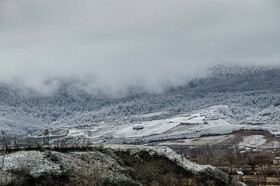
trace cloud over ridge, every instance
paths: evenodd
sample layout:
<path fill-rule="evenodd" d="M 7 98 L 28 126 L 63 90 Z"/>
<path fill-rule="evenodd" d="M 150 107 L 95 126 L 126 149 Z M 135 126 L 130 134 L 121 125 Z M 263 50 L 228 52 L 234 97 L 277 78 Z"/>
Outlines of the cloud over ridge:
<path fill-rule="evenodd" d="M 280 18 L 280 3 L 276 0 L 265 1 L 261 0 L 231 0 L 227 1 L 217 0 L 210 1 L 200 0 L 195 1 L 185 0 L 172 1 L 154 0 L 138 0 L 134 1 L 126 0 L 109 1 L 99 0 L 94 1 L 86 0 L 79 1 L 69 0 L 45 0 L 41 1 L 31 0 L 2 0 L 0 6 L 0 82 L 9 83 L 17 82 L 34 89 L 48 92 L 57 86 L 59 79 L 77 79 L 93 89 L 103 89 L 108 91 L 117 92 L 131 86 L 138 85 L 150 91 L 158 91 L 167 84 L 180 85 L 188 78 L 203 75 L 209 67 L 218 64 L 265 65 L 280 65 L 280 25 L 276 23 Z"/>

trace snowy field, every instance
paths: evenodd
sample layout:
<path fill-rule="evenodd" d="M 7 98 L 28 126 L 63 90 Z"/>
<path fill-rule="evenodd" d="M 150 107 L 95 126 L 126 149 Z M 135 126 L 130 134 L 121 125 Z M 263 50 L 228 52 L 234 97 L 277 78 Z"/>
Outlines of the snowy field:
<path fill-rule="evenodd" d="M 224 145 L 237 146 L 240 148 L 259 148 L 263 149 L 274 148 L 280 148 L 280 139 L 268 135 L 264 133 L 263 134 L 256 132 L 253 131 L 249 133 L 243 132 L 239 132 L 231 134 L 221 135 L 215 136 L 211 136 L 195 138 L 191 139 L 177 140 L 161 142 L 156 143 L 156 145 L 163 146 L 193 146 L 214 145 Z"/>
<path fill-rule="evenodd" d="M 180 140 L 170 141 L 158 143 L 158 145 L 169 146 L 176 145 L 193 146 L 199 146 L 208 144 L 210 145 L 214 145 L 225 142 L 226 141 L 234 139 L 234 135 L 230 134 L 232 135 L 225 135 L 213 136 L 197 138 L 189 139 Z"/>
<path fill-rule="evenodd" d="M 263 135 L 253 135 L 251 136 L 247 136 L 242 139 L 244 140 L 237 145 L 242 148 L 247 147 L 260 147 L 260 146 L 265 144 L 266 142 L 266 140 Z"/>
<path fill-rule="evenodd" d="M 153 142 L 162 141 L 182 140 L 198 138 L 205 136 L 230 134 L 233 132 L 243 130 L 264 130 L 276 136 L 280 135 L 280 124 L 276 122 L 277 118 L 273 120 L 274 124 L 271 119 L 265 124 L 259 125 L 261 124 L 256 125 L 256 121 L 262 113 L 270 117 L 279 115 L 275 114 L 270 114 L 268 112 L 279 113 L 270 108 L 255 115 L 256 117 L 251 116 L 244 120 L 240 121 L 234 120 L 231 114 L 229 107 L 225 105 L 218 105 L 209 107 L 195 111 L 166 118 L 149 121 L 126 123 L 116 125 L 112 125 L 108 123 L 104 123 L 97 125 L 82 127 L 64 127 L 60 129 L 69 131 L 64 138 L 71 139 L 86 139 L 93 143 L 122 143 L 122 142 L 142 144 Z M 248 143 L 252 146 L 259 146 L 266 142 L 259 136 L 253 136 L 251 138 L 245 139 L 239 146 L 243 146 Z M 160 113 L 152 113 L 148 116 L 160 116 Z M 221 139 L 209 138 L 209 140 L 217 140 L 217 144 Z M 271 144 L 270 144 L 271 147 L 278 146 L 278 143 Z M 193 143 L 190 141 L 185 141 L 185 143 Z M 255 123 L 253 124 L 247 124 L 249 123 Z"/>

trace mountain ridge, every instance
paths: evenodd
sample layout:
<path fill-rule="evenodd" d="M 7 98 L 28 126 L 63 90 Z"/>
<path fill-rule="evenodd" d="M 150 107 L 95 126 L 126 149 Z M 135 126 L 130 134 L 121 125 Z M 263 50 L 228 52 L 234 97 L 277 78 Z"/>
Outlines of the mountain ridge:
<path fill-rule="evenodd" d="M 229 105 L 232 110 L 236 110 L 236 119 L 241 120 L 255 114 L 272 105 L 280 105 L 280 68 L 272 67 L 262 68 L 264 67 L 225 67 L 218 67 L 212 71 L 212 75 L 206 77 L 194 79 L 184 85 L 176 87 L 170 87 L 162 93 L 150 93 L 142 91 L 137 92 L 137 89 L 130 90 L 130 94 L 120 97 L 111 97 L 105 94 L 92 94 L 84 90 L 75 88 L 75 84 L 67 83 L 63 84 L 57 89 L 53 95 L 43 96 L 37 93 L 31 91 L 30 95 L 21 94 L 20 89 L 1 84 L 0 88 L 0 116 L 1 130 L 8 133 L 21 134 L 25 135 L 34 131 L 50 127 L 56 127 L 64 125 L 90 125 L 105 122 L 113 124 L 146 120 L 141 115 L 158 112 L 162 112 L 168 114 L 175 114 L 199 109 L 215 105 L 222 104 Z M 242 114 L 243 110 L 248 110 L 247 114 Z"/>

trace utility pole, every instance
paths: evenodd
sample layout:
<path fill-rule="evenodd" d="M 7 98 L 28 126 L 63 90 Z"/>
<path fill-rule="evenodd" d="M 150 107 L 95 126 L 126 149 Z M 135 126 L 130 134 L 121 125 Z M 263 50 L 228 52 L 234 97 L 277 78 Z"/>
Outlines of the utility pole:
<path fill-rule="evenodd" d="M 49 131 L 50 130 L 46 129 L 44 131 L 44 145 L 49 145 Z"/>

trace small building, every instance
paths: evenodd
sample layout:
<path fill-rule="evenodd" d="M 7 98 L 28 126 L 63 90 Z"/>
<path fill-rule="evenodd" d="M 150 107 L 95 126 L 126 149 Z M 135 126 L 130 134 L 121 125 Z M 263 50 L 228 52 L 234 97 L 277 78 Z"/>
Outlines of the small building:
<path fill-rule="evenodd" d="M 144 129 L 144 126 L 142 125 L 134 125 L 133 128 L 133 130 L 140 130 Z"/>
<path fill-rule="evenodd" d="M 261 151 L 259 149 L 255 148 L 251 150 L 253 154 L 254 153 L 259 153 Z"/>
<path fill-rule="evenodd" d="M 246 148 L 242 148 L 238 147 L 240 148 L 238 149 L 240 154 L 251 153 L 259 153 L 263 150 L 262 149 L 254 148 L 244 147 Z"/>
<path fill-rule="evenodd" d="M 245 154 L 247 152 L 244 150 L 240 150 L 239 153 L 241 154 Z"/>
<path fill-rule="evenodd" d="M 240 176 L 244 176 L 244 173 L 241 171 L 236 171 L 236 174 Z"/>
<path fill-rule="evenodd" d="M 243 181 L 243 179 L 244 173 L 241 171 L 236 171 L 236 174 L 239 181 Z"/>
<path fill-rule="evenodd" d="M 280 164 L 280 157 L 275 157 L 274 161 L 273 159 L 273 164 Z"/>

